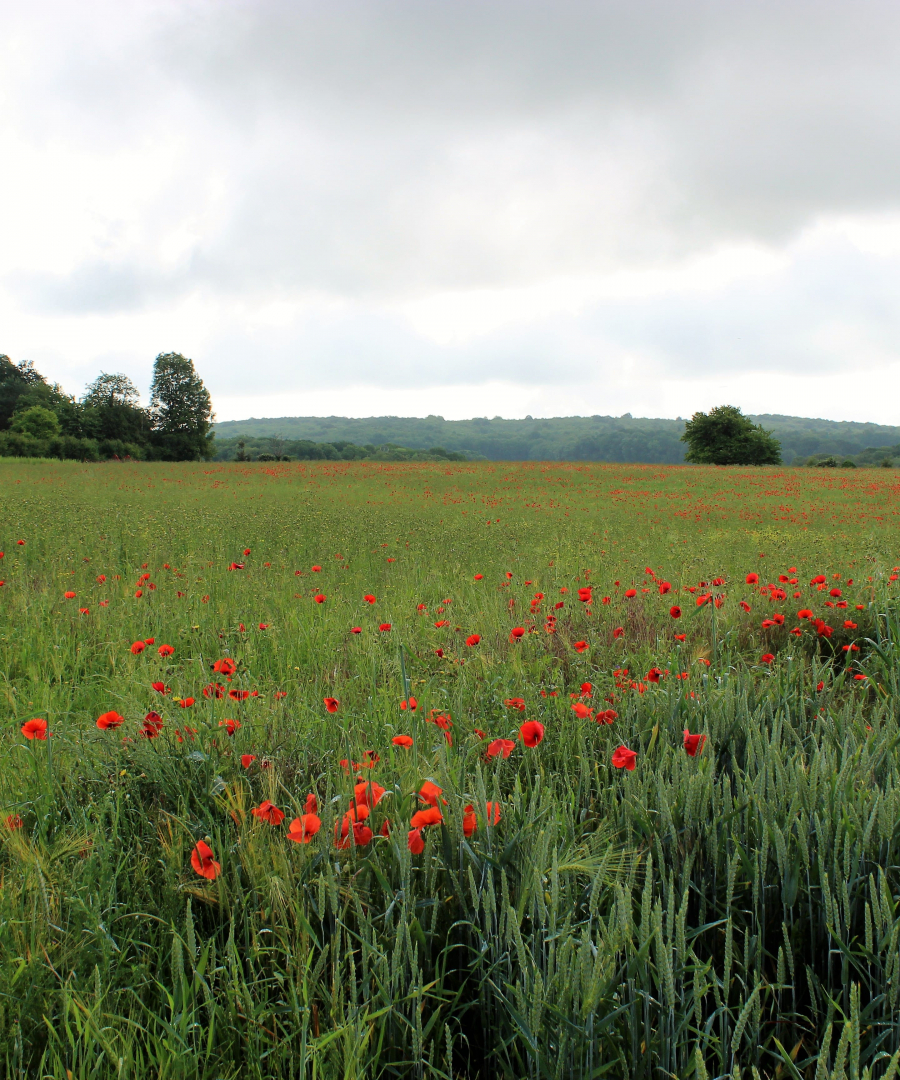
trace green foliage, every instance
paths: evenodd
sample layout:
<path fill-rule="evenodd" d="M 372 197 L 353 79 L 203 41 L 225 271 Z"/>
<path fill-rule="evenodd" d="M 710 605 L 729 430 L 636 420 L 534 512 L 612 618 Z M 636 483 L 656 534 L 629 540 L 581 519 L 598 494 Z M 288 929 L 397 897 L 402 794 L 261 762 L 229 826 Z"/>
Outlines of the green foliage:
<path fill-rule="evenodd" d="M 49 439 L 61 433 L 61 426 L 56 414 L 50 410 L 38 405 L 34 405 L 17 412 L 13 415 L 10 425 L 10 430 L 17 433 L 27 435 L 37 439 Z"/>
<path fill-rule="evenodd" d="M 697 464 L 726 465 L 776 465 L 781 463 L 779 443 L 771 435 L 742 414 L 739 408 L 732 406 L 721 406 L 711 409 L 709 413 L 697 412 L 687 424 L 681 440 L 689 445 L 685 460 Z"/>
<path fill-rule="evenodd" d="M 307 1080 L 355 1077 L 494 1078 L 822 1077 L 895 1080 L 900 1032 L 900 745 L 897 734 L 900 670 L 895 487 L 886 476 L 771 471 L 726 475 L 717 470 L 382 463 L 334 466 L 327 462 L 278 467 L 159 464 L 88 469 L 73 463 L 0 462 L 0 488 L 7 492 L 0 636 L 5 717 L 0 773 L 0 1055 L 5 1077 Z M 373 842 L 340 850 L 333 842 L 356 777 L 340 766 L 375 750 L 381 761 L 359 772 L 387 789 L 371 816 Z M 424 779 L 441 786 L 443 823 L 427 827 L 421 856 L 408 850 L 407 827 Z M 311 844 L 291 844 L 284 830 L 315 791 L 323 827 Z M 207 838 L 223 871 L 214 882 L 197 877 L 188 861 L 197 839 Z M 745 573 L 774 584 L 801 566 L 791 601 L 762 597 Z M 828 617 L 837 629 L 829 639 L 804 622 L 800 639 L 789 633 L 801 605 Z M 525 715 L 546 725 L 540 746 L 523 747 L 518 729 Z M 51 739 L 26 741 L 20 726 L 34 716 L 50 721 Z M 638 752 L 633 773 L 612 768 L 611 753 L 621 743 Z M 266 798 L 288 814 L 279 828 L 250 813 Z M 571 696 L 598 712 L 615 707 L 613 723 L 575 715 Z M 113 708 L 126 718 L 119 730 L 98 731 L 95 718 Z M 696 758 L 683 751 L 683 729 L 708 736 Z M 164 722 L 157 739 L 138 734 L 151 708 Z M 485 754 L 491 738 L 514 742 L 509 758 Z M 846 610 L 824 606 L 838 575 Z M 210 666 L 224 656 L 237 664 L 229 681 Z M 474 805 L 478 830 L 465 837 L 462 812 Z M 482 810 L 490 800 L 503 810 L 493 827 Z M 452 744 L 433 721 L 450 714 Z M 789 621 L 761 628 L 764 617 L 779 610 Z M 723 605 L 694 603 L 708 586 Z M 390 741 L 403 732 L 415 740 L 408 751 Z M 535 629 L 510 642 L 514 625 Z M 525 714 L 504 704 L 523 696 Z M 593 605 L 576 598 L 590 584 Z"/>
<path fill-rule="evenodd" d="M 194 367 L 193 361 L 177 353 L 158 354 L 155 361 L 151 389 L 150 414 L 152 425 L 152 440 L 158 456 L 165 460 L 199 460 L 211 457 L 214 452 L 214 435 L 211 431 L 212 411 L 210 396 Z"/>

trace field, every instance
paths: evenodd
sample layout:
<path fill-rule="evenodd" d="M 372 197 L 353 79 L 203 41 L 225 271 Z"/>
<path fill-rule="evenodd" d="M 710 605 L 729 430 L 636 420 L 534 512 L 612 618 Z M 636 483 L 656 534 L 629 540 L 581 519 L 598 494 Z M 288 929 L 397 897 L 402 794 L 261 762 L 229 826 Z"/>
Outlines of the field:
<path fill-rule="evenodd" d="M 745 470 L 650 466 L 453 464 L 103 465 L 0 462 L 3 755 L 0 771 L 0 1062 L 9 1078 L 557 1078 L 894 1078 L 900 1063 L 900 486 L 891 470 Z"/>

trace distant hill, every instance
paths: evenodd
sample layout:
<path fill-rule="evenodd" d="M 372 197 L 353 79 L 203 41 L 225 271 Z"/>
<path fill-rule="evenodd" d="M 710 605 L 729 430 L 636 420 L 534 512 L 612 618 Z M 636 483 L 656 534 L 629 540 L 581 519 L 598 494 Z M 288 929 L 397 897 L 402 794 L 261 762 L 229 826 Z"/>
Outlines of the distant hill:
<path fill-rule="evenodd" d="M 684 420 L 634 418 L 627 414 L 619 417 L 602 416 L 507 420 L 499 417 L 452 421 L 433 415 L 424 418 L 384 417 L 359 418 L 329 417 L 256 418 L 216 423 L 217 459 L 234 458 L 237 439 L 252 440 L 255 451 L 290 453 L 289 442 L 301 439 L 319 443 L 351 442 L 359 446 L 389 444 L 423 450 L 438 447 L 472 457 L 493 460 L 568 460 L 673 464 L 683 462 L 685 445 L 679 441 L 684 428 Z M 750 417 L 775 435 L 781 443 L 783 459 L 788 465 L 818 454 L 851 457 L 873 447 L 892 447 L 900 443 L 900 427 L 766 414 Z M 276 437 L 283 449 L 270 443 Z"/>

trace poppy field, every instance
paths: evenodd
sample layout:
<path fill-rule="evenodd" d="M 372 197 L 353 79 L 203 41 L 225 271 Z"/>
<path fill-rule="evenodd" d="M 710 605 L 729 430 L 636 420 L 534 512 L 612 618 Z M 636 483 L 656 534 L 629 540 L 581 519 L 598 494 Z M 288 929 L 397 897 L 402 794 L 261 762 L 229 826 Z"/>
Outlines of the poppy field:
<path fill-rule="evenodd" d="M 5 714 L 0 794 L 0 1062 L 8 1078 L 461 1078 L 790 1078 L 895 1080 L 900 1064 L 900 493 L 892 471 L 477 463 L 94 464 L 0 461 L 0 686 Z"/>

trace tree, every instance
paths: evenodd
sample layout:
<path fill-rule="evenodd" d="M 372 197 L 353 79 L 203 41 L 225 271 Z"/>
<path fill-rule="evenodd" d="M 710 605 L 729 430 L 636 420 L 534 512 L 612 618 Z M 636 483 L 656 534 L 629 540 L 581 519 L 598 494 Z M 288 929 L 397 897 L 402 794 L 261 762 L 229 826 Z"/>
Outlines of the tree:
<path fill-rule="evenodd" d="M 194 367 L 193 361 L 177 353 L 167 353 L 156 356 L 151 390 L 150 415 L 152 426 L 152 440 L 159 456 L 165 460 L 200 460 L 212 457 L 214 436 L 211 431 L 212 413 L 210 396 Z"/>
<path fill-rule="evenodd" d="M 781 463 L 780 444 L 770 433 L 744 416 L 739 408 L 726 405 L 711 409 L 709 413 L 697 412 L 686 425 L 681 440 L 687 443 L 689 448 L 685 456 L 686 461 L 698 464 L 733 465 L 777 465 Z"/>
<path fill-rule="evenodd" d="M 35 405 L 15 414 L 10 425 L 10 430 L 39 439 L 48 439 L 57 436 L 61 433 L 60 421 L 54 412 L 41 406 Z"/>
<path fill-rule="evenodd" d="M 37 385 L 46 385 L 43 377 L 35 370 L 32 361 L 22 361 L 16 366 L 6 354 L 0 354 L 0 427 L 5 428 L 9 426 L 9 422 L 21 396 Z"/>
<path fill-rule="evenodd" d="M 119 373 L 101 373 L 86 389 L 81 400 L 84 428 L 92 437 L 103 440 L 116 440 L 146 448 L 150 440 L 150 418 L 147 411 L 141 407 L 138 390 L 126 375 Z"/>

